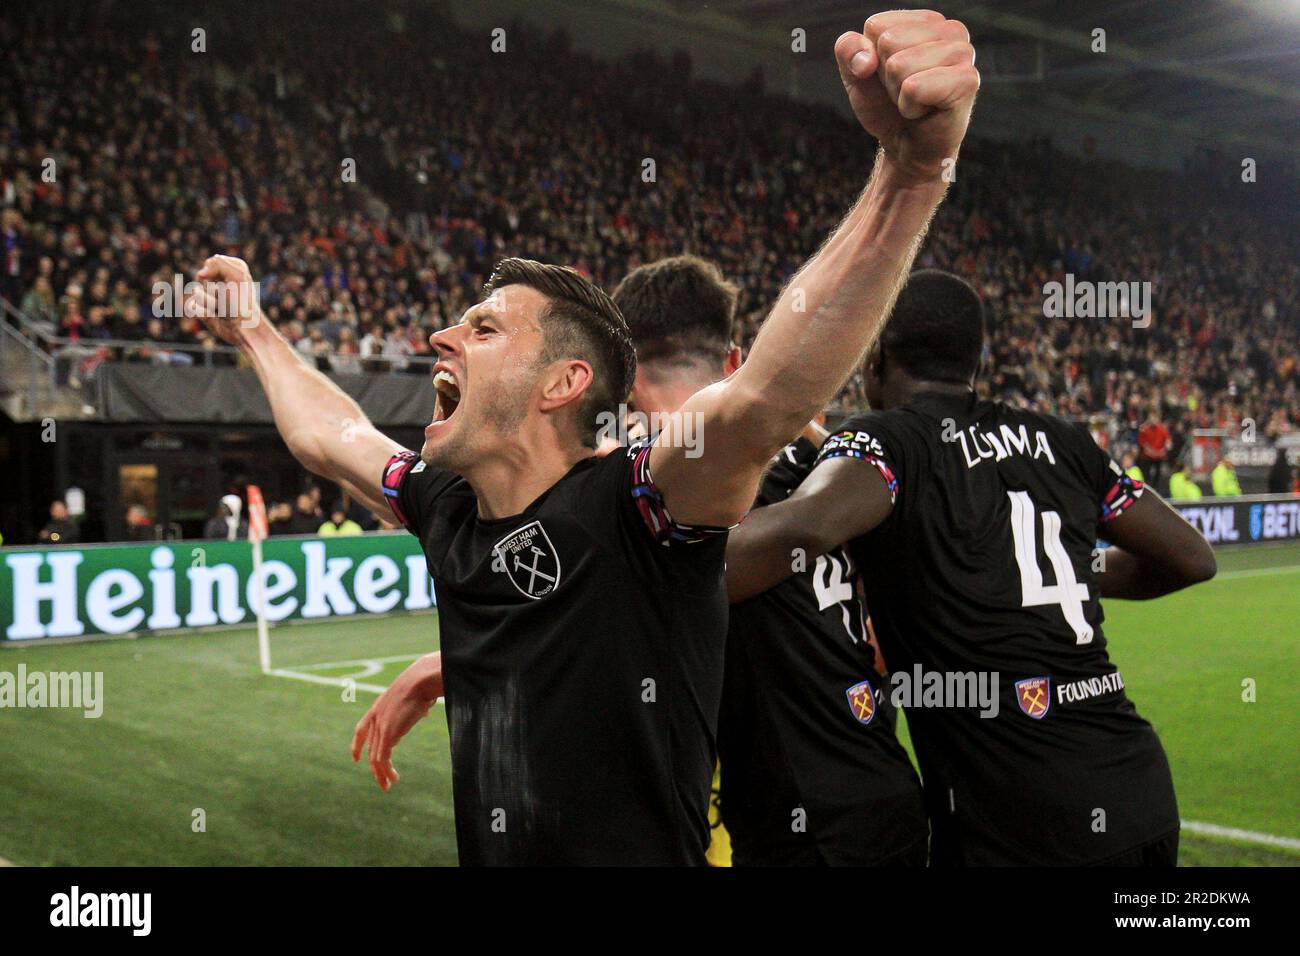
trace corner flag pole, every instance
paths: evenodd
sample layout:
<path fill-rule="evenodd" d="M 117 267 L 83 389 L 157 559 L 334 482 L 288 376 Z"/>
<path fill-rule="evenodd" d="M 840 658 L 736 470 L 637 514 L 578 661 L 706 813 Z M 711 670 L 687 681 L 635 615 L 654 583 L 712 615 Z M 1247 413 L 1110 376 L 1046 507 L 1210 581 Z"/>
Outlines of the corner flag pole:
<path fill-rule="evenodd" d="M 260 668 L 265 675 L 271 671 L 271 665 L 268 626 L 265 611 L 265 584 L 262 572 L 262 541 L 267 537 L 269 530 L 264 501 L 259 488 L 250 484 L 247 490 L 249 522 L 248 530 L 252 551 L 254 585 L 253 594 L 257 624 Z"/>

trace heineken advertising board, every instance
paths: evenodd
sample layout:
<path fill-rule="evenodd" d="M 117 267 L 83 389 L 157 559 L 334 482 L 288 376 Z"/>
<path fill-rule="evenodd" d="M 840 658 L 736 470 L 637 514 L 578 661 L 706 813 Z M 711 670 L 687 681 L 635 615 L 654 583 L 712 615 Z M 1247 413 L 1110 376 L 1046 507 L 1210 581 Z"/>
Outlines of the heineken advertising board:
<path fill-rule="evenodd" d="M 199 541 L 172 543 L 0 549 L 0 640 L 16 641 L 173 630 L 224 625 L 254 624 L 255 581 L 252 572 L 252 554 L 249 542 Z M 416 538 L 402 532 L 323 539 L 277 536 L 264 542 L 263 575 L 267 617 L 270 622 L 429 609 L 435 605 L 433 585 Z M 1176 509 L 1214 545 L 1255 544 L 1300 539 L 1300 499 L 1289 496 L 1251 496 L 1175 503 Z"/>
<path fill-rule="evenodd" d="M 0 549 L 0 639 L 9 641 L 147 632 L 255 623 L 256 582 L 252 570 L 252 548 L 247 541 L 198 541 L 146 544 Z M 417 539 L 403 532 L 323 539 L 276 537 L 263 542 L 263 572 L 267 620 L 276 621 L 428 609 L 434 606 L 433 586 Z"/>

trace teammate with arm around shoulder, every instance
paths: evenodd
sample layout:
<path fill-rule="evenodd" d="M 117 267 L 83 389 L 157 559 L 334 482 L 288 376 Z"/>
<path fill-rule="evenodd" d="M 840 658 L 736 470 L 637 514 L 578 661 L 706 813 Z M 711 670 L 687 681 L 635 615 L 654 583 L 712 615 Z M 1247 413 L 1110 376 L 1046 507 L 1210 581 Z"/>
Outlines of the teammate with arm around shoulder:
<path fill-rule="evenodd" d="M 794 548 L 816 555 L 846 543 L 863 576 L 868 608 L 895 686 L 905 688 L 936 674 L 947 687 L 989 685 L 997 690 L 987 702 L 944 698 L 932 705 L 915 692 L 904 703 L 930 810 L 932 864 L 1174 864 L 1180 821 L 1168 763 L 1156 733 L 1128 700 L 1122 673 L 1111 661 L 1102 627 L 1102 598 L 1152 599 L 1214 576 L 1215 555 L 1202 536 L 1154 493 L 1124 473 L 1081 428 L 1055 418 L 979 399 L 972 388 L 983 345 L 982 306 L 974 290 L 956 276 L 929 271 L 912 275 L 865 370 L 872 411 L 833 428 L 811 474 L 787 501 L 753 512 L 732 536 L 728 552 L 728 583 L 732 601 L 760 592 L 790 575 L 789 556 Z M 1113 546 L 1098 551 L 1099 537 Z"/>

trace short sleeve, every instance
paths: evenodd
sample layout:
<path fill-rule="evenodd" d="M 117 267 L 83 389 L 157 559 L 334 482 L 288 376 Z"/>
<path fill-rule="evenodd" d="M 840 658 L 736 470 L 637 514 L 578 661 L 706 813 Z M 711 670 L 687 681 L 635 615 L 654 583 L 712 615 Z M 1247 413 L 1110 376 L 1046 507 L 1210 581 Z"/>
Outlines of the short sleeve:
<path fill-rule="evenodd" d="M 1144 492 L 1143 482 L 1125 474 L 1119 464 L 1097 445 L 1090 434 L 1081 428 L 1075 430 L 1075 436 L 1083 456 L 1086 479 L 1098 504 L 1099 510 L 1098 518 L 1099 524 L 1106 524 L 1129 508 Z"/>
<path fill-rule="evenodd" d="M 383 493 L 397 521 L 408 531 L 419 537 L 430 520 L 436 501 L 457 479 L 453 473 L 441 469 L 428 467 L 415 452 L 404 450 L 392 456 L 384 469 L 382 480 Z"/>
<path fill-rule="evenodd" d="M 866 415 L 850 419 L 829 435 L 822 445 L 817 458 L 816 465 L 828 460 L 845 457 L 856 458 L 875 468 L 881 475 L 885 482 L 890 495 L 891 504 L 895 504 L 899 487 L 898 474 L 898 443 L 890 438 L 887 428 L 883 427 L 878 415 Z"/>
<path fill-rule="evenodd" d="M 653 444 L 633 445 L 627 452 L 628 482 L 626 504 L 630 503 L 639 522 L 654 541 L 665 547 L 696 544 L 725 535 L 736 526 L 724 527 L 693 525 L 677 522 L 670 514 L 661 491 L 655 482 L 650 469 L 650 455 Z"/>
<path fill-rule="evenodd" d="M 1099 523 L 1105 524 L 1124 512 L 1144 493 L 1144 483 L 1124 473 L 1119 465 L 1105 455 L 1109 466 L 1108 471 L 1097 486 L 1099 492 Z"/>

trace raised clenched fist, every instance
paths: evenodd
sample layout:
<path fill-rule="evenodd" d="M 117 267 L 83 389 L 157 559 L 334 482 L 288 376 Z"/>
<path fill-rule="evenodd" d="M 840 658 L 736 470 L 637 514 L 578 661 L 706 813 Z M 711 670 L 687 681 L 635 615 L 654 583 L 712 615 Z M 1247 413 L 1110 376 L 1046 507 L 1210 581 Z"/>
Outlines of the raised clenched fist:
<path fill-rule="evenodd" d="M 854 113 L 863 127 L 879 141 L 888 159 L 907 180 L 922 182 L 937 180 L 943 173 L 943 160 L 956 158 L 981 80 L 974 64 L 975 52 L 964 24 L 931 10 L 880 12 L 866 21 L 861 33 L 848 32 L 840 36 L 834 48 L 840 74 Z"/>
<path fill-rule="evenodd" d="M 249 267 L 242 259 L 220 255 L 208 258 L 195 277 L 201 288 L 187 299 L 185 305 L 187 314 L 200 318 L 214 335 L 231 345 L 242 346 L 245 342 L 245 333 L 262 321 L 257 285 L 252 278 Z"/>

